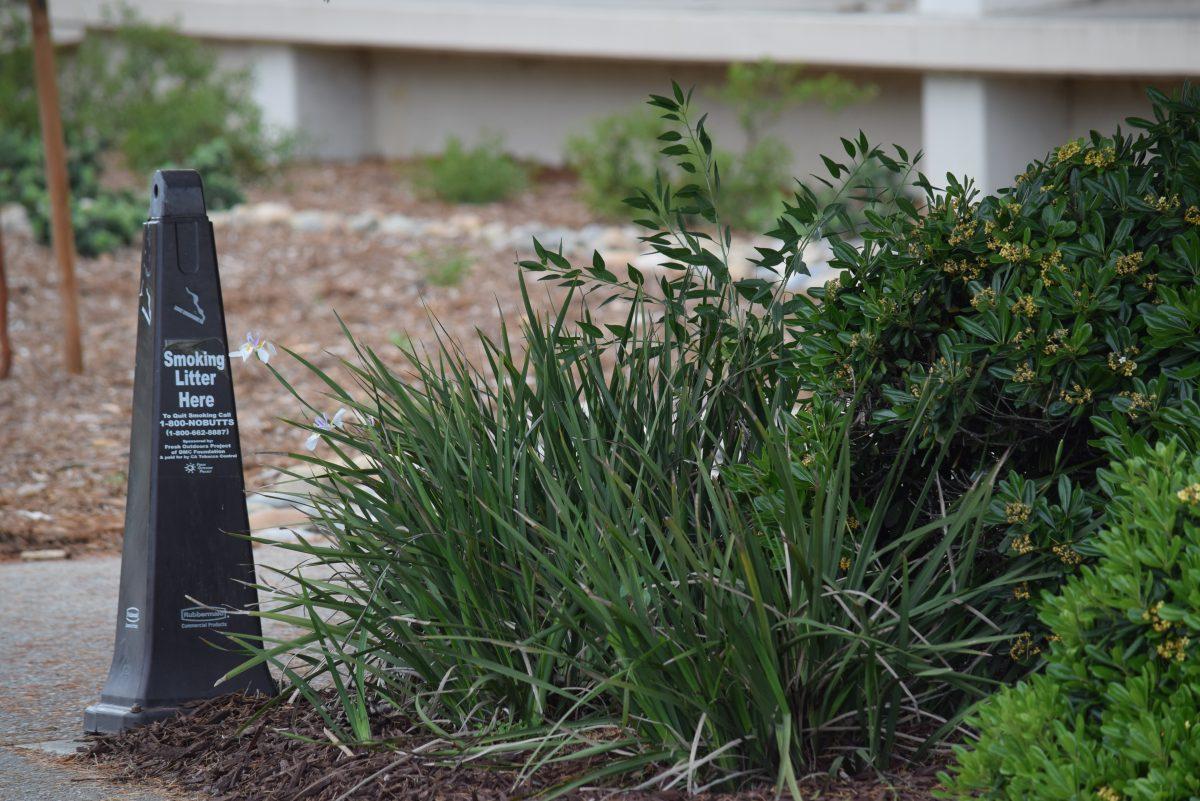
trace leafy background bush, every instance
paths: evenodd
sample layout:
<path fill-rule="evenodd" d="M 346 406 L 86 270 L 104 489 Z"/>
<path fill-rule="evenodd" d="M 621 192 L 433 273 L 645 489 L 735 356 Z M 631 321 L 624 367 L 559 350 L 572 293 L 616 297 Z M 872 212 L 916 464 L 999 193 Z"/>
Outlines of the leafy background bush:
<path fill-rule="evenodd" d="M 626 211 L 624 199 L 639 189 L 649 189 L 653 187 L 656 174 L 670 170 L 670 161 L 660 153 L 661 143 L 656 139 L 662 129 L 656 114 L 640 105 L 626 111 L 604 116 L 593 122 L 588 132 L 570 136 L 566 148 L 566 162 L 579 176 L 582 198 L 595 213 L 610 217 L 623 217 Z"/>
<path fill-rule="evenodd" d="M 257 107 L 250 99 L 248 73 L 219 70 L 213 52 L 167 27 L 144 24 L 127 11 L 113 21 L 113 31 L 89 34 L 75 53 L 58 53 L 64 124 L 66 130 L 76 243 L 81 255 L 95 255 L 131 241 L 140 230 L 145 204 L 127 192 L 113 190 L 102 183 L 106 152 L 118 152 L 126 166 L 140 173 L 176 165 L 203 171 L 209 208 L 225 208 L 242 200 L 241 184 L 261 176 L 290 151 L 291 138 L 266 130 Z M 0 202 L 19 202 L 26 208 L 39 241 L 49 241 L 48 199 L 44 183 L 42 153 L 27 22 L 23 10 L 8 5 L 0 13 Z"/>
<path fill-rule="evenodd" d="M 761 230 L 771 225 L 781 211 L 791 182 L 791 151 L 783 140 L 771 134 L 786 110 L 808 103 L 818 103 L 832 110 L 872 98 L 878 90 L 873 85 L 860 85 L 832 73 L 811 77 L 798 66 L 764 62 L 731 64 L 722 83 L 710 89 L 709 94 L 726 105 L 734 114 L 745 144 L 739 153 L 719 149 L 713 156 L 722 183 L 716 199 L 723 221 L 734 228 Z M 567 146 L 567 162 L 579 175 L 584 199 L 595 212 L 613 217 L 624 212 L 623 199 L 639 191 L 653 191 L 658 173 L 677 189 L 689 184 L 698 165 L 674 164 L 661 150 L 661 127 L 653 114 L 640 107 L 598 119 L 588 132 L 571 137 Z"/>
<path fill-rule="evenodd" d="M 143 174 L 166 165 L 188 163 L 198 150 L 219 142 L 225 157 L 220 164 L 229 177 L 242 181 L 260 176 L 285 153 L 291 141 L 265 129 L 259 109 L 250 96 L 250 72 L 219 69 L 214 51 L 168 27 L 144 23 L 131 11 L 125 10 L 109 21 L 112 30 L 88 35 L 73 55 L 63 81 L 64 106 L 72 128 L 120 151 L 129 167 Z"/>
<path fill-rule="evenodd" d="M 982 703 L 970 722 L 981 733 L 969 748 L 959 748 L 958 764 L 942 779 L 954 797 L 1055 800 L 1086 798 L 1142 800 L 1195 797 L 1200 791 L 1200 673 L 1192 644 L 1200 634 L 1200 455 L 1200 422 L 1195 422 L 1190 435 L 1149 447 L 1143 440 L 1133 445 L 1131 455 L 1098 473 L 1109 507 L 1105 529 L 1095 540 L 1098 561 L 1070 579 L 1058 595 L 1045 599 L 1040 616 L 1053 637 L 1044 671 Z"/>
<path fill-rule="evenodd" d="M 793 366 L 805 388 L 826 397 L 857 397 L 866 413 L 855 435 L 855 485 L 869 499 L 911 426 L 919 425 L 926 448 L 950 447 L 953 455 L 937 478 L 942 491 L 953 494 L 1001 457 L 1009 469 L 992 510 L 1001 552 L 1063 577 L 1096 552 L 1090 536 L 1102 522 L 1105 507 L 1096 473 L 1105 457 L 1096 440 L 1104 435 L 1174 431 L 1200 414 L 1195 395 L 1200 358 L 1200 95 L 1186 87 L 1175 100 L 1152 91 L 1153 119 L 1129 121 L 1142 135 L 1098 136 L 1067 143 L 1028 168 L 1012 188 L 985 198 L 951 177 L 943 195 L 925 181 L 927 212 L 900 198 L 900 212 L 882 217 L 872 213 L 862 249 L 831 239 L 842 278 L 814 291 L 817 301 L 799 299 L 794 321 L 798 341 Z M 790 209 L 776 235 L 788 243 L 766 263 L 791 264 L 801 252 Z M 1025 588 L 1017 599 L 1032 617 Z"/>
<path fill-rule="evenodd" d="M 488 203 L 505 199 L 521 191 L 527 186 L 529 178 L 528 170 L 503 150 L 503 140 L 498 136 L 486 136 L 474 146 L 467 146 L 457 137 L 452 136 L 447 139 L 442 153 L 426 161 L 424 168 L 418 175 L 418 183 L 436 197 L 450 202 L 473 203 Z"/>

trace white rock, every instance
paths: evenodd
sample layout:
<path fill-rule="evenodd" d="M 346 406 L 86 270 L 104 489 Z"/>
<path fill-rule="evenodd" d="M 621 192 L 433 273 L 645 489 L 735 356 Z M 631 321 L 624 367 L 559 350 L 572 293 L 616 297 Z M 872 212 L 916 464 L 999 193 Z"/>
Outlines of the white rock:
<path fill-rule="evenodd" d="M 489 248 L 497 250 L 508 250 L 511 246 L 511 238 L 509 229 L 501 223 L 497 222 L 492 222 L 484 226 L 479 232 L 480 236 Z"/>
<path fill-rule="evenodd" d="M 8 203 L 0 207 L 0 229 L 7 233 L 18 234 L 25 236 L 32 236 L 32 228 L 27 211 L 22 205 L 15 203 Z"/>
<path fill-rule="evenodd" d="M 69 553 L 64 549 L 38 549 L 34 550 L 26 550 L 21 552 L 20 557 L 23 561 L 48 561 L 65 559 L 69 557 Z"/>
<path fill-rule="evenodd" d="M 346 221 L 346 226 L 351 232 L 361 233 L 371 231 L 377 229 L 380 223 L 379 216 L 372 212 L 365 212 L 349 217 Z"/>
<path fill-rule="evenodd" d="M 624 275 L 623 271 L 626 265 L 634 263 L 639 258 L 639 254 L 633 250 L 609 250 L 602 252 L 602 256 L 608 269 L 620 275 Z"/>
<path fill-rule="evenodd" d="M 293 230 L 310 233 L 319 233 L 333 230 L 340 226 L 342 220 L 340 216 L 330 212 L 315 210 L 302 210 L 294 213 L 288 221 Z"/>
<path fill-rule="evenodd" d="M 396 235 L 410 235 L 420 233 L 425 227 L 422 222 L 402 214 L 394 214 L 383 217 L 379 222 L 379 231 L 385 234 Z"/>
<path fill-rule="evenodd" d="M 276 527 L 255 532 L 254 537 L 259 540 L 264 540 L 277 543 L 293 543 L 301 540 L 310 541 L 317 539 L 324 541 L 326 538 L 314 531 L 300 527 Z"/>
<path fill-rule="evenodd" d="M 624 227 L 616 226 L 609 226 L 602 231 L 601 238 L 601 249 L 624 250 L 637 250 L 638 242 L 636 230 L 630 230 Z"/>
<path fill-rule="evenodd" d="M 597 224 L 590 224 L 585 226 L 576 233 L 582 249 L 590 254 L 593 250 L 603 250 L 605 246 L 605 227 Z"/>
<path fill-rule="evenodd" d="M 309 517 L 300 509 L 288 507 L 272 507 L 262 506 L 248 510 L 248 517 L 251 531 L 259 531 L 278 528 L 284 528 L 301 527 L 309 524 Z"/>
<path fill-rule="evenodd" d="M 252 513 L 256 510 L 264 508 L 290 508 L 294 505 L 293 500 L 270 493 L 252 493 L 247 495 L 247 510 Z"/>
<path fill-rule="evenodd" d="M 460 238 L 462 232 L 454 226 L 448 221 L 435 220 L 426 222 L 421 225 L 421 231 L 428 236 L 441 238 L 454 239 Z"/>
<path fill-rule="evenodd" d="M 289 222 L 293 214 L 291 207 L 282 203 L 270 202 L 253 204 L 244 204 L 232 208 L 233 220 L 238 225 L 283 225 Z"/>
<path fill-rule="evenodd" d="M 453 229 L 463 232 L 469 235 L 475 235 L 479 233 L 483 226 L 482 220 L 477 214 L 469 213 L 462 213 L 454 215 L 447 220 L 447 224 Z"/>

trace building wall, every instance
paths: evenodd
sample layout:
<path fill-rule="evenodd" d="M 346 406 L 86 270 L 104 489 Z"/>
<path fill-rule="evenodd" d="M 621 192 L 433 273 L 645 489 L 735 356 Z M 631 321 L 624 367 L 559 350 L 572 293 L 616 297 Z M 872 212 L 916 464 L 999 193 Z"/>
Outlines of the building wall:
<path fill-rule="evenodd" d="M 281 45 L 227 43 L 220 47 L 227 65 L 252 67 L 257 77 L 256 95 L 270 122 L 298 129 L 303 151 L 320 158 L 409 157 L 439 152 L 450 134 L 470 142 L 488 134 L 500 134 L 511 153 L 544 163 L 561 164 L 567 139 L 606 114 L 637 107 L 650 92 L 665 93 L 671 80 L 697 88 L 697 106 L 711 113 L 710 127 L 720 146 L 738 150 L 744 143 L 732 114 L 712 98 L 710 89 L 722 80 L 725 68 L 719 65 L 642 63 Z M 991 171 L 980 184 L 988 190 L 1005 183 L 1031 160 L 1068 139 L 1092 131 L 1111 132 L 1126 116 L 1144 114 L 1147 107 L 1142 79 L 1098 78 L 947 76 L 955 90 L 936 107 L 925 86 L 929 73 L 841 70 L 841 75 L 879 88 L 875 99 L 834 111 L 815 104 L 788 111 L 771 132 L 785 140 L 795 153 L 793 168 L 799 176 L 821 170 L 819 154 L 840 154 L 839 137 L 865 131 L 873 143 L 900 144 L 914 153 L 933 144 L 938 155 L 923 162 L 931 177 L 954 173 Z M 1170 79 L 1149 82 L 1169 88 Z"/>
<path fill-rule="evenodd" d="M 326 48 L 305 48 L 297 70 L 300 147 L 332 159 L 356 158 L 379 151 L 374 136 L 373 70 L 368 54 L 359 50 Z"/>
<path fill-rule="evenodd" d="M 1150 105 L 1145 95 L 1147 86 L 1155 86 L 1167 92 L 1181 84 L 1180 79 L 1129 79 L 1111 78 L 1107 79 L 1073 79 L 1068 81 L 1068 125 L 1074 136 L 1082 136 L 1095 129 L 1103 134 L 1110 133 L 1129 116 L 1149 116 Z"/>
<path fill-rule="evenodd" d="M 697 86 L 697 107 L 710 112 L 710 127 L 720 146 L 737 150 L 743 144 L 733 116 L 704 90 L 721 82 L 725 67 L 706 65 L 666 65 L 507 57 L 465 56 L 380 51 L 371 55 L 374 150 L 384 156 L 399 157 L 438 152 L 450 133 L 471 141 L 486 132 L 501 134 L 512 153 L 547 163 L 561 163 L 567 137 L 587 130 L 591 122 L 605 115 L 639 106 L 651 92 L 668 93 L 672 78 L 685 87 Z M 834 112 L 817 105 L 798 108 L 785 115 L 773 131 L 795 150 L 798 168 L 808 172 L 820 165 L 818 154 L 842 152 L 837 137 L 865 130 L 874 140 L 916 148 L 920 137 L 920 78 L 911 74 L 843 71 L 845 76 L 880 87 L 876 99 Z"/>

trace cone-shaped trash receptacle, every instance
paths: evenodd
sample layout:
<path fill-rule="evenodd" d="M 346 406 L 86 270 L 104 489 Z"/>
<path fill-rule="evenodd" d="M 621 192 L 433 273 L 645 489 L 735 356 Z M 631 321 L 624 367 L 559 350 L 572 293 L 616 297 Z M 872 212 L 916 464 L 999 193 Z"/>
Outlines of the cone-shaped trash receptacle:
<path fill-rule="evenodd" d="M 166 170 L 155 173 L 142 251 L 133 408 L 124 539 L 115 647 L 109 675 L 99 702 L 85 710 L 85 732 L 116 732 L 169 716 L 184 703 L 235 691 L 272 693 L 276 690 L 267 668 L 261 665 L 218 685 L 219 678 L 246 659 L 226 634 L 260 635 L 259 620 L 236 612 L 257 604 L 251 544 L 230 532 L 247 532 L 248 524 L 231 371 L 212 227 L 207 218 L 200 175 L 191 170 Z"/>

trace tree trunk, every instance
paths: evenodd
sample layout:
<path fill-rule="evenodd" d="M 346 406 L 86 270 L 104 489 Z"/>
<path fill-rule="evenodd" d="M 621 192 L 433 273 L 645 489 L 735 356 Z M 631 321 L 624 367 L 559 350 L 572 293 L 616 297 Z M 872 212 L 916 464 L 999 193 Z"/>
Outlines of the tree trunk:
<path fill-rule="evenodd" d="M 78 309 L 78 296 L 75 273 L 75 245 L 70 213 L 68 179 L 65 144 L 60 113 L 57 82 L 46 0 L 29 0 L 35 68 L 47 184 L 50 200 L 53 247 L 59 268 L 64 360 L 67 372 L 79 374 L 83 371 L 81 340 Z"/>
<path fill-rule="evenodd" d="M 5 255 L 2 224 L 0 226 L 0 379 L 7 378 L 10 373 L 13 355 L 8 330 L 8 295 L 5 266 Z"/>

